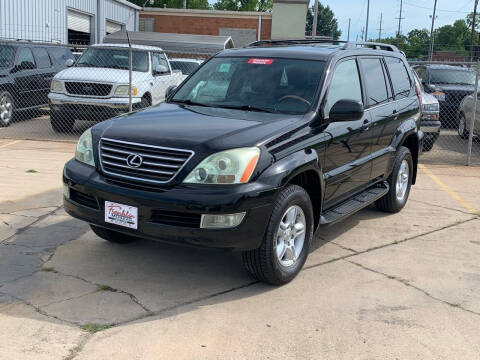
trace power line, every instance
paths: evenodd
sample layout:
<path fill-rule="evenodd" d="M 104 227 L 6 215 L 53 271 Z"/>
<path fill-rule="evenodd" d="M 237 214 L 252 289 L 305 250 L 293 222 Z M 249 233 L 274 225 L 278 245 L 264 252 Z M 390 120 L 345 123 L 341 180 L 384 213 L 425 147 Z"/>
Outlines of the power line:
<path fill-rule="evenodd" d="M 461 13 L 464 14 L 468 14 L 471 12 L 469 11 L 450 10 L 440 9 L 435 10 L 438 12 Z M 403 1 L 404 4 L 414 7 L 424 9 L 430 10 L 430 8 L 425 6 L 421 6 L 416 4 L 408 3 L 410 2 Z"/>

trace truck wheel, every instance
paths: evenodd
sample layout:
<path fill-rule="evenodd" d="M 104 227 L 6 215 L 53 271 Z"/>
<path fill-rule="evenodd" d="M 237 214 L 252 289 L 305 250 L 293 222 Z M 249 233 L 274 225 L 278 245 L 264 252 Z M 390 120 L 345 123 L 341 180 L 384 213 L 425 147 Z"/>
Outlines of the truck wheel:
<path fill-rule="evenodd" d="M 7 91 L 3 91 L 1 92 L 0 93 L 0 127 L 5 127 L 9 126 L 11 122 L 13 117 L 14 103 L 13 98 L 9 92 Z"/>
<path fill-rule="evenodd" d="M 130 243 L 135 241 L 139 239 L 137 238 L 132 236 L 126 235 L 122 233 L 107 229 L 93 225 L 90 225 L 91 230 L 98 236 L 103 239 L 105 240 L 113 243 L 124 244 Z"/>
<path fill-rule="evenodd" d="M 432 149 L 436 139 L 431 137 L 425 137 L 424 141 L 423 142 L 423 149 L 422 147 L 423 152 L 427 152 L 431 150 Z"/>
<path fill-rule="evenodd" d="M 291 185 L 281 191 L 274 205 L 271 217 L 261 245 L 258 249 L 247 251 L 242 254 L 243 262 L 246 269 L 255 279 L 275 285 L 281 285 L 289 282 L 300 272 L 307 258 L 313 235 L 313 213 L 312 206 L 309 196 L 305 190 L 299 186 Z"/>
<path fill-rule="evenodd" d="M 60 112 L 51 110 L 50 113 L 50 117 L 52 129 L 57 133 L 67 133 L 71 132 L 74 126 L 75 120 L 71 118 L 67 118 L 66 115 L 65 115 Z"/>
<path fill-rule="evenodd" d="M 462 113 L 459 114 L 458 132 L 459 136 L 463 139 L 468 139 L 469 137 L 469 132 L 467 128 L 467 125 L 465 115 Z"/>
<path fill-rule="evenodd" d="M 411 186 L 413 171 L 413 160 L 409 149 L 403 146 L 398 150 L 394 164 L 393 170 L 388 180 L 390 187 L 389 192 L 383 197 L 375 202 L 376 207 L 380 210 L 387 212 L 394 213 L 399 212 L 405 205 L 408 199 Z"/>

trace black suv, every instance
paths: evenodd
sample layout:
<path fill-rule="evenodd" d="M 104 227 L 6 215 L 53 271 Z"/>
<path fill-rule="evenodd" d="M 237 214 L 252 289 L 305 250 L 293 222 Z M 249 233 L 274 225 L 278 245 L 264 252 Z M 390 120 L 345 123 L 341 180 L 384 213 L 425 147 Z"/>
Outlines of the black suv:
<path fill-rule="evenodd" d="M 55 74 L 66 67 L 68 59 L 72 59 L 72 64 L 74 58 L 68 47 L 61 45 L 45 44 L 15 41 L 0 41 L 0 127 L 10 125 L 12 119 L 16 112 L 48 106 L 48 94 L 50 90 L 50 84 Z"/>
<path fill-rule="evenodd" d="M 79 140 L 75 157 L 66 164 L 63 175 L 65 210 L 73 216 L 89 222 L 94 233 L 108 241 L 124 243 L 141 238 L 198 246 L 242 251 L 245 267 L 257 279 L 274 284 L 282 284 L 292 280 L 302 267 L 308 255 L 314 232 L 320 225 L 333 224 L 374 202 L 382 211 L 398 212 L 405 206 L 411 185 L 415 183 L 418 157 L 423 135 L 417 127 L 420 114 L 420 95 L 404 56 L 393 46 L 371 43 L 325 43 L 321 41 L 291 41 L 256 42 L 245 48 L 225 50 L 208 60 L 177 88 L 167 90 L 167 101 L 158 106 L 103 122 L 86 131 Z"/>
<path fill-rule="evenodd" d="M 428 93 L 436 97 L 440 105 L 440 120 L 443 127 L 450 128 L 458 128 L 458 119 L 457 113 L 461 102 L 467 95 L 473 94 L 475 82 L 475 72 L 470 68 L 458 66 L 429 64 L 431 65 L 419 65 L 412 67 L 418 75 L 426 93 Z"/>

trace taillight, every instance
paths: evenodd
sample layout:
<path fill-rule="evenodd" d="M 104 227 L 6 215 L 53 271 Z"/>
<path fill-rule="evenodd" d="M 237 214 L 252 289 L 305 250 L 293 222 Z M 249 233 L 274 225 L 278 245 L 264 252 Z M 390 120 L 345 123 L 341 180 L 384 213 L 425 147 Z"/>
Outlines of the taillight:
<path fill-rule="evenodd" d="M 421 91 L 419 86 L 418 83 L 415 83 L 415 88 L 417 97 L 419 102 L 420 112 L 424 111 L 423 110 L 423 106 L 422 102 Z"/>

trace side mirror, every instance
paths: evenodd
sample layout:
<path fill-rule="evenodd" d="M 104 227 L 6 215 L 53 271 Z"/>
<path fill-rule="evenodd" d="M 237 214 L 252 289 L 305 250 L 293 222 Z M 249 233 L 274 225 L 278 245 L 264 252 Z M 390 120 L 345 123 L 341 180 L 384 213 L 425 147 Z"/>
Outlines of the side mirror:
<path fill-rule="evenodd" d="M 164 65 L 159 65 L 161 64 L 155 66 L 154 73 L 155 75 L 160 74 L 164 74 L 169 72 L 168 68 Z"/>
<path fill-rule="evenodd" d="M 165 99 L 167 99 L 173 94 L 177 87 L 178 86 L 173 85 L 169 85 L 171 86 L 168 86 L 165 92 Z"/>
<path fill-rule="evenodd" d="M 74 62 L 74 60 L 70 58 L 66 60 L 65 64 L 68 68 L 69 67 L 73 66 Z"/>
<path fill-rule="evenodd" d="M 329 118 L 330 122 L 334 122 L 353 121 L 361 119 L 364 113 L 364 110 L 362 102 L 354 100 L 347 99 L 343 99 L 336 102 L 331 109 L 329 114 Z"/>

